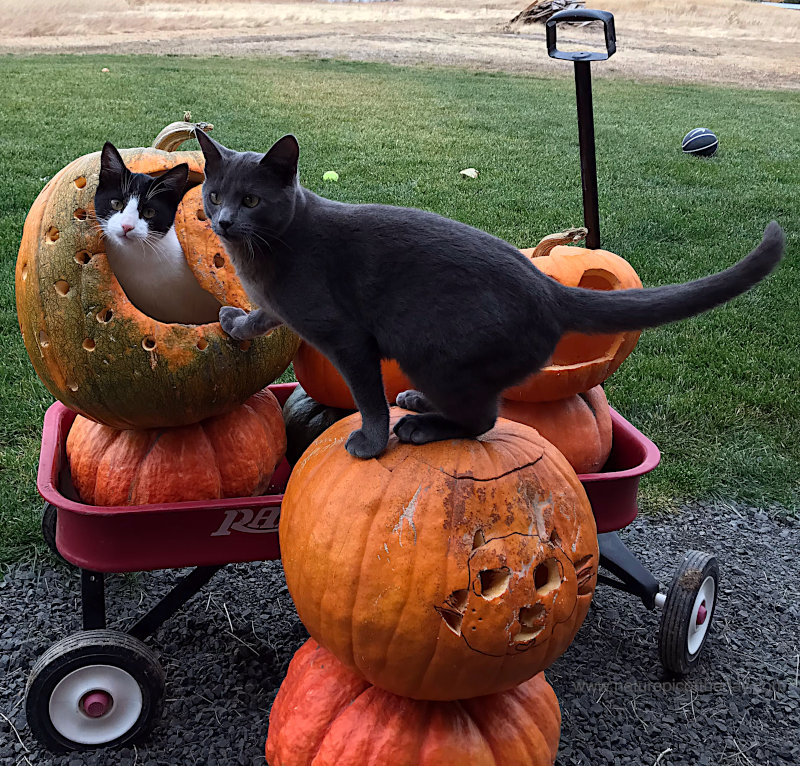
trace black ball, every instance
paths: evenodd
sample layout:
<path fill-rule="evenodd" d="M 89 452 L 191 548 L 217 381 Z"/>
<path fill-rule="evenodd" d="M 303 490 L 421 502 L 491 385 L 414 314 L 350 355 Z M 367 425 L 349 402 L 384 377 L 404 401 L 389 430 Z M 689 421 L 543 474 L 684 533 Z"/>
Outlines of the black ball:
<path fill-rule="evenodd" d="M 710 130 L 706 128 L 695 128 L 685 135 L 682 142 L 682 149 L 684 153 L 700 156 L 709 157 L 716 153 L 719 143 L 717 136 Z"/>

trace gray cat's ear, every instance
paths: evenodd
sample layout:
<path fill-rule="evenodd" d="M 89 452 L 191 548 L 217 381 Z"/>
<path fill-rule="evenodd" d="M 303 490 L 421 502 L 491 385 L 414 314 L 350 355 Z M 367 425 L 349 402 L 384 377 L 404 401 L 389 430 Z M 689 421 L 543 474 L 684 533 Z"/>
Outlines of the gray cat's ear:
<path fill-rule="evenodd" d="M 217 142 L 204 131 L 196 128 L 195 134 L 205 159 L 205 175 L 216 175 L 221 169 L 225 153 L 230 152 L 227 148 Z"/>
<path fill-rule="evenodd" d="M 107 141 L 102 149 L 101 154 L 100 181 L 105 181 L 118 180 L 130 172 L 125 165 L 120 153 L 112 143 Z"/>
<path fill-rule="evenodd" d="M 262 158 L 259 164 L 263 166 L 267 166 L 278 172 L 284 179 L 289 180 L 293 179 L 297 174 L 299 154 L 299 145 L 295 136 L 291 134 L 287 134 L 277 141 Z"/>

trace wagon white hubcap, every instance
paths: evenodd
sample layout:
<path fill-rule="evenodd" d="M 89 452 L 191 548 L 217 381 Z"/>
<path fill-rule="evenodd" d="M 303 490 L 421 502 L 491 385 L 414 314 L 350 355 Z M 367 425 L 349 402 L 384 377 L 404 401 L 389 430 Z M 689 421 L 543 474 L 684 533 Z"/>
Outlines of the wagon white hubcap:
<path fill-rule="evenodd" d="M 79 744 L 93 745 L 109 742 L 123 735 L 133 727 L 140 716 L 143 706 L 142 692 L 135 678 L 123 669 L 109 665 L 91 665 L 77 669 L 66 676 L 55 686 L 49 700 L 49 717 L 54 728 L 64 737 Z"/>
<path fill-rule="evenodd" d="M 715 584 L 713 579 L 710 575 L 703 582 L 695 599 L 689 623 L 689 628 L 687 636 L 687 647 L 690 655 L 696 654 L 701 647 L 710 623 L 709 617 L 714 603 L 715 595 Z"/>

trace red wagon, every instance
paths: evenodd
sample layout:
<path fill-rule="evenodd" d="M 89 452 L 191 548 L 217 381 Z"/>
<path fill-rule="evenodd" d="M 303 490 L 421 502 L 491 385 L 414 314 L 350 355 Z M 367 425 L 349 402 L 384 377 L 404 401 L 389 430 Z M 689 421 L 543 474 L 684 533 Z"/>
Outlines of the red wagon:
<path fill-rule="evenodd" d="M 290 467 L 285 460 L 277 470 L 266 496 L 141 506 L 98 507 L 81 503 L 71 484 L 64 444 L 76 414 L 57 401 L 45 415 L 37 486 L 46 502 L 42 523 L 44 538 L 56 553 L 81 570 L 82 630 L 56 643 L 45 652 L 32 669 L 26 691 L 27 720 L 34 736 L 52 750 L 80 750 L 123 744 L 143 737 L 159 718 L 164 688 L 164 673 L 154 652 L 143 641 L 228 563 L 279 559 L 278 518 Z M 691 551 L 680 565 L 666 595 L 659 593 L 659 583 L 624 545 L 616 533 L 638 515 L 637 494 L 640 477 L 655 468 L 661 458 L 657 446 L 612 409 L 613 449 L 603 472 L 580 476 L 596 516 L 600 543 L 600 564 L 609 574 L 600 574 L 598 580 L 639 596 L 647 608 L 663 607 L 659 640 L 661 659 L 668 671 L 684 673 L 698 660 L 713 613 L 717 580 L 717 561 L 705 554 Z M 105 573 L 194 567 L 177 585 L 126 632 L 106 629 Z M 283 405 L 296 384 L 279 384 L 269 387 Z M 703 572 L 687 589 L 685 573 L 690 569 Z"/>

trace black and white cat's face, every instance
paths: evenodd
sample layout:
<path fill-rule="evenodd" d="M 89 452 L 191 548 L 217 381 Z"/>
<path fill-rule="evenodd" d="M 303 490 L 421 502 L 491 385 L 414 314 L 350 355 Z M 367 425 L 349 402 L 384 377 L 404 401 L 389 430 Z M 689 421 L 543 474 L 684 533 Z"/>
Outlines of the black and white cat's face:
<path fill-rule="evenodd" d="M 288 135 L 277 141 L 266 154 L 233 151 L 221 145 L 201 131 L 197 131 L 197 137 L 205 158 L 205 181 L 203 185 L 204 209 L 214 231 L 225 243 L 255 242 L 279 236 L 293 218 L 298 188 L 298 163 L 299 147 L 294 136 Z"/>
<path fill-rule="evenodd" d="M 161 238 L 173 227 L 177 208 L 185 190 L 188 177 L 188 165 L 183 163 L 156 177 L 145 174 L 131 172 L 125 165 L 118 150 L 108 141 L 102 149 L 99 182 L 95 195 L 95 215 L 108 241 L 118 246 L 123 247 L 135 244 L 141 248 L 143 242 Z"/>

